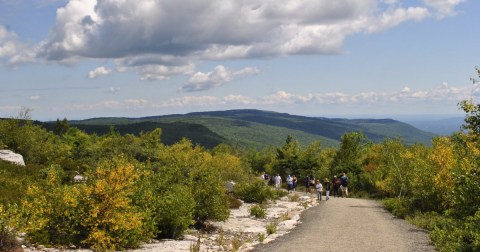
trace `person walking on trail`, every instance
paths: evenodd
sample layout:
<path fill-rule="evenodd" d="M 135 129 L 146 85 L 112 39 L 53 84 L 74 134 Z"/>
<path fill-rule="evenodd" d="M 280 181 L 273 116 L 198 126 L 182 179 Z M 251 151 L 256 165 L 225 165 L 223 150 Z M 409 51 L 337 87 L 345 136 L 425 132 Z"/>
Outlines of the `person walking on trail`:
<path fill-rule="evenodd" d="M 326 200 L 328 201 L 329 199 L 331 184 L 328 179 L 329 178 L 325 178 L 323 186 L 325 188 L 326 194 Z"/>
<path fill-rule="evenodd" d="M 287 190 L 289 194 L 293 189 L 293 179 L 290 174 L 287 177 L 286 181 L 287 185 Z"/>
<path fill-rule="evenodd" d="M 341 184 L 340 179 L 336 176 L 334 176 L 333 181 L 333 191 L 334 197 L 339 197 L 339 189 Z"/>
<path fill-rule="evenodd" d="M 310 174 L 309 186 L 311 189 L 311 193 L 314 193 L 315 191 L 316 186 L 315 179 L 312 174 L 311 176 Z"/>
<path fill-rule="evenodd" d="M 262 178 L 264 181 L 265 185 L 268 185 L 269 179 L 269 175 L 266 173 L 265 172 L 262 176 Z"/>
<path fill-rule="evenodd" d="M 317 198 L 320 202 L 322 200 L 322 196 L 323 186 L 320 180 L 320 178 L 317 182 L 316 187 L 317 194 Z"/>
<path fill-rule="evenodd" d="M 311 192 L 310 189 L 310 179 L 308 175 L 305 177 L 304 183 L 305 181 L 305 191 L 306 193 Z"/>
<path fill-rule="evenodd" d="M 342 197 L 348 197 L 348 178 L 345 172 L 344 172 L 340 179 L 341 185 Z"/>
<path fill-rule="evenodd" d="M 275 189 L 279 190 L 281 186 L 282 180 L 279 174 L 277 174 L 277 176 L 275 178 Z"/>
<path fill-rule="evenodd" d="M 296 190 L 297 184 L 297 178 L 295 174 L 292 176 L 292 182 L 293 192 L 297 191 Z"/>

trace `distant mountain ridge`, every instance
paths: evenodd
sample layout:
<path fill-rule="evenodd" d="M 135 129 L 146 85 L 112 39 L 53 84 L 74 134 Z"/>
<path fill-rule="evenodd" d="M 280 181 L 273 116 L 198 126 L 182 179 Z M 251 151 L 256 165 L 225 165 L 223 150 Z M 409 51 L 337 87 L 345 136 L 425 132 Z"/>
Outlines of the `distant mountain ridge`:
<path fill-rule="evenodd" d="M 305 145 L 318 140 L 325 146 L 337 146 L 342 135 L 348 132 L 362 132 L 372 141 L 379 142 L 386 138 L 402 138 L 406 144 L 421 143 L 429 145 L 434 134 L 422 131 L 406 123 L 390 119 L 348 119 L 300 116 L 276 112 L 248 109 L 234 110 L 203 112 L 196 112 L 185 114 L 177 114 L 136 118 L 113 117 L 109 118 L 95 118 L 69 122 L 74 126 L 89 132 L 104 133 L 112 126 L 121 133 L 130 133 L 137 134 L 143 131 L 149 131 L 155 128 L 163 128 L 162 140 L 169 145 L 185 136 L 195 143 L 210 148 L 220 143 L 224 143 L 239 147 L 250 148 L 261 148 L 271 145 L 278 145 L 283 144 L 286 137 L 290 134 Z"/>

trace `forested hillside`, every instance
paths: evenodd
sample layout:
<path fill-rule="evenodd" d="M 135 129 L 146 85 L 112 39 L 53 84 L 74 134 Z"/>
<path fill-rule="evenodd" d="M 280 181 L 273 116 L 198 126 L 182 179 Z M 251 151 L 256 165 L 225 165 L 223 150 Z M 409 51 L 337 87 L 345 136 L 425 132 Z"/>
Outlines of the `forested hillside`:
<path fill-rule="evenodd" d="M 429 145 L 434 134 L 421 131 L 405 123 L 389 119 L 359 119 L 355 120 L 341 119 L 318 118 L 292 115 L 288 114 L 256 110 L 231 110 L 227 111 L 201 112 L 182 115 L 172 115 L 137 118 L 97 118 L 70 122 L 71 125 L 90 133 L 104 134 L 110 131 L 111 127 L 122 134 L 130 133 L 138 135 L 141 131 L 147 131 L 161 127 L 164 133 L 163 143 L 171 144 L 186 137 L 196 144 L 211 148 L 220 143 L 225 143 L 235 147 L 247 149 L 252 148 L 261 149 L 273 145 L 281 145 L 287 135 L 291 135 L 305 146 L 315 141 L 321 141 L 324 146 L 338 146 L 342 135 L 351 132 L 361 132 L 374 142 L 380 142 L 385 138 L 400 138 L 407 144 L 421 143 Z M 46 128 L 51 129 L 55 127 L 54 123 L 43 123 Z"/>

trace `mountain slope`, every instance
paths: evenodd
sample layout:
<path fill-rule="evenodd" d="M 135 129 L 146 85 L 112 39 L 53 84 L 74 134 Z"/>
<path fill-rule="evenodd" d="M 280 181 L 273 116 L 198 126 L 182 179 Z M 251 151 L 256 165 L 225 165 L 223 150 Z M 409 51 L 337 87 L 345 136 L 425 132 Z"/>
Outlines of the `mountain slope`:
<path fill-rule="evenodd" d="M 305 145 L 315 141 L 320 141 L 325 146 L 337 146 L 342 135 L 348 132 L 362 132 L 371 140 L 378 142 L 387 137 L 391 138 L 400 137 L 407 144 L 419 143 L 430 144 L 434 134 L 425 132 L 405 123 L 389 119 L 339 119 L 307 117 L 267 111 L 253 110 L 230 110 L 226 111 L 200 112 L 179 115 L 171 115 L 136 118 L 99 118 L 77 121 L 71 121 L 70 124 L 81 128 L 88 128 L 93 129 L 100 126 L 109 128 L 111 124 L 122 133 L 137 133 L 159 127 L 163 129 L 162 140 L 169 145 L 174 139 L 179 139 L 183 136 L 189 138 L 195 143 L 210 148 L 221 142 L 234 146 L 246 148 L 261 148 L 271 145 L 282 145 L 288 133 Z"/>

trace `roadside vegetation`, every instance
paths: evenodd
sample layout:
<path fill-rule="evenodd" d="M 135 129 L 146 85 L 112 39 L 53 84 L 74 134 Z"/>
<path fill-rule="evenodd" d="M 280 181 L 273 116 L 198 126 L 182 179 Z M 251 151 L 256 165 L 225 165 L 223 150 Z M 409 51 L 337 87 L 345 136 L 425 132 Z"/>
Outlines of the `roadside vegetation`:
<path fill-rule="evenodd" d="M 135 248 L 153 238 L 179 238 L 189 228 L 203 229 L 209 220 L 226 221 L 231 206 L 240 206 L 238 199 L 259 204 L 250 209 L 251 214 L 261 219 L 264 214 L 262 203 L 284 196 L 285 192 L 272 190 L 259 176 L 264 173 L 272 175 L 280 174 L 284 179 L 287 174 L 297 174 L 299 186 L 303 184 L 303 178 L 310 175 L 322 180 L 346 172 L 350 179 L 349 189 L 354 196 L 380 198 L 392 213 L 430 231 L 430 237 L 440 251 L 480 251 L 480 104 L 467 100 L 459 103 L 459 107 L 466 113 L 464 129 L 448 137 L 436 137 L 428 147 L 422 144 L 407 145 L 400 139 L 385 139 L 380 143 L 373 143 L 361 132 L 348 132 L 343 135 L 338 148 L 324 147 L 320 141 L 304 146 L 288 134 L 283 145 L 257 150 L 236 149 L 222 143 L 210 149 L 193 144 L 187 138 L 167 146 L 161 142 L 162 132 L 159 128 L 136 135 L 119 133 L 112 127 L 109 133 L 101 135 L 90 134 L 69 125 L 67 120 L 59 121 L 52 132 L 30 121 L 27 111 L 23 111 L 18 118 L 0 120 L 0 149 L 9 149 L 23 155 L 26 166 L 19 166 L 0 160 L 0 250 L 15 250 L 20 244 L 16 237 L 21 233 L 26 243 L 66 248 L 75 247 L 86 247 L 98 250 L 121 250 Z M 227 191 L 225 183 L 233 180 L 236 184 L 233 191 Z M 267 233 L 275 233 L 276 226 L 272 224 L 267 229 Z M 72 178 L 79 175 L 85 179 L 79 181 Z"/>

